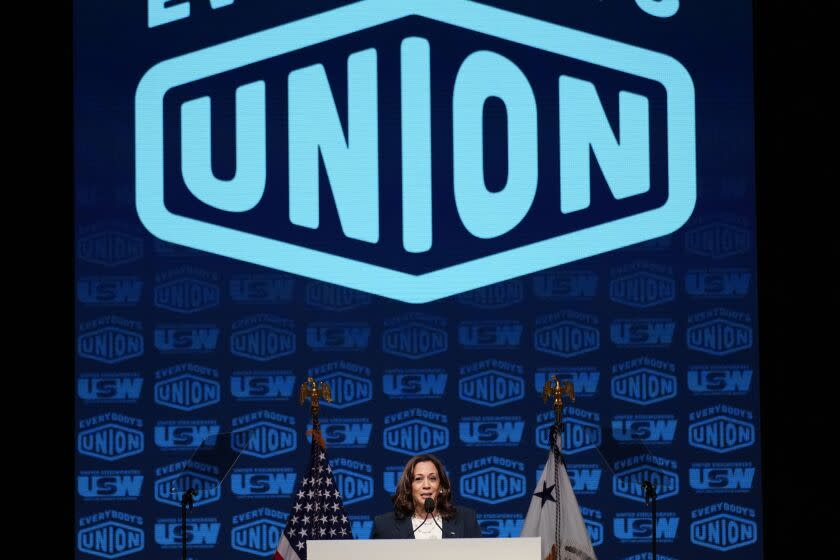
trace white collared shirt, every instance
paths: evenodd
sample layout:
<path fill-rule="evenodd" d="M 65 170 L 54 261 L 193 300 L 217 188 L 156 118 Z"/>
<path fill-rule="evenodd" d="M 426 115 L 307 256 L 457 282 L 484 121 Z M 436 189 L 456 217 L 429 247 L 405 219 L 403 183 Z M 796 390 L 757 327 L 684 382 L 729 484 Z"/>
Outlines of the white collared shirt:
<path fill-rule="evenodd" d="M 418 518 L 415 514 L 412 518 L 412 528 L 414 531 L 414 539 L 442 539 L 442 519 L 440 515 L 434 515 L 434 520 L 438 522 L 436 525 L 431 516 L 423 524 L 423 518 Z"/>

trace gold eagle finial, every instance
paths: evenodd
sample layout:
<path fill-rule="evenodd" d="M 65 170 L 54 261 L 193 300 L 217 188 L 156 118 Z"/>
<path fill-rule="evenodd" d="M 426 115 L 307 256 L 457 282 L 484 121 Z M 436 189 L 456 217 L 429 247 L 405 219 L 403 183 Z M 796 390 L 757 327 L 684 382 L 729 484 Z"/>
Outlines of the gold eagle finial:
<path fill-rule="evenodd" d="M 319 406 L 319 398 L 323 398 L 328 402 L 332 402 L 331 391 L 329 385 L 325 382 L 316 382 L 312 376 L 309 376 L 305 382 L 300 385 L 299 398 L 300 403 L 302 406 L 308 397 L 312 400 L 312 407 L 317 409 Z"/>
<path fill-rule="evenodd" d="M 554 375 L 544 383 L 542 395 L 544 404 L 552 397 L 554 400 L 553 404 L 555 412 L 555 421 L 559 424 L 562 415 L 563 399 L 564 394 L 571 402 L 575 402 L 575 398 L 574 385 L 569 381 L 560 381 L 556 375 Z"/>

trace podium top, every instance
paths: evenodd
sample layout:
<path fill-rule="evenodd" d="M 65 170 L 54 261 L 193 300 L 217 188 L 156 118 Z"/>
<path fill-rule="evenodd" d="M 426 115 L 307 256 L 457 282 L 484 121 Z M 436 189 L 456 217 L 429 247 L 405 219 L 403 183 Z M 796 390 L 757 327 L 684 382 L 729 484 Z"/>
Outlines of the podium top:
<path fill-rule="evenodd" d="M 432 557 L 436 560 L 509 560 L 513 558 L 525 560 L 541 560 L 541 539 L 537 537 L 525 538 L 462 538 L 431 540 L 399 539 L 353 540 L 307 540 L 307 560 L 345 560 L 349 558 L 364 558 L 368 560 L 428 560 Z"/>

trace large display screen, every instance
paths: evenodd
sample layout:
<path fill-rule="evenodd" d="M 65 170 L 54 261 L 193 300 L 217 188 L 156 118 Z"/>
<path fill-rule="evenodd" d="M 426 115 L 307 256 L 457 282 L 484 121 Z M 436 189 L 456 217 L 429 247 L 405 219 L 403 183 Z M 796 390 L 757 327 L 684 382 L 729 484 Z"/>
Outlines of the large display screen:
<path fill-rule="evenodd" d="M 76 1 L 74 15 L 76 532 L 78 558 L 160 558 L 179 554 L 184 537 L 198 560 L 269 557 L 276 547 L 308 458 L 309 407 L 298 405 L 298 387 L 309 376 L 329 382 L 333 397 L 320 414 L 330 459 L 356 538 L 370 538 L 374 515 L 389 511 L 396 481 L 409 456 L 431 450 L 445 462 L 458 503 L 475 509 L 485 537 L 517 537 L 546 457 L 553 410 L 541 400 L 544 383 L 554 375 L 573 383 L 577 400 L 565 409 L 563 449 L 569 474 L 598 558 L 645 559 L 655 531 L 659 558 L 762 558 L 762 513 L 755 231 L 752 8 L 749 2 L 657 0 L 561 1 L 390 0 L 275 2 L 240 0 Z M 230 432 L 260 434 L 244 452 L 220 488 L 201 494 L 182 535 L 177 487 L 203 481 L 182 476 L 183 463 L 207 435 Z M 656 527 L 635 482 L 654 479 L 659 489 Z M 612 461 L 595 451 L 608 440 L 648 450 Z"/>

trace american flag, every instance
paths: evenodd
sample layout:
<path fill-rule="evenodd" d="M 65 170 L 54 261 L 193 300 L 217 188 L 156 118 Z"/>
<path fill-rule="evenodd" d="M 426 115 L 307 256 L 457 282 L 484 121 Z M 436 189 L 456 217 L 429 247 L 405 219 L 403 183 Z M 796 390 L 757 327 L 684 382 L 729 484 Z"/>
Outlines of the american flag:
<path fill-rule="evenodd" d="M 307 556 L 306 539 L 320 540 L 333 539 L 352 539 L 351 525 L 344 509 L 343 503 L 324 449 L 317 441 L 320 437 L 315 436 L 312 441 L 310 463 L 306 476 L 298 481 L 294 504 L 285 528 L 274 555 L 274 560 L 306 560 Z"/>

